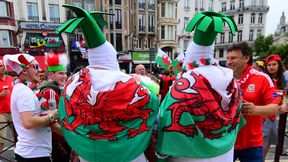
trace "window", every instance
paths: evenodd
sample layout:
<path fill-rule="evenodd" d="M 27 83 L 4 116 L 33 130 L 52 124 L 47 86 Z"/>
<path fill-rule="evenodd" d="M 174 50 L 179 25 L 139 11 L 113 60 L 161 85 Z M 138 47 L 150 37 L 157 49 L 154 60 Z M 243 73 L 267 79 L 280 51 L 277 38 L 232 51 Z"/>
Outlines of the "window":
<path fill-rule="evenodd" d="M 240 14 L 238 18 L 238 24 L 243 24 L 243 14 Z"/>
<path fill-rule="evenodd" d="M 189 40 L 184 40 L 183 45 L 183 49 L 186 50 L 187 50 L 189 44 Z"/>
<path fill-rule="evenodd" d="M 0 1 L 0 9 L 1 7 L 0 13 L 0 17 L 9 17 L 10 15 L 8 2 L 4 1 Z"/>
<path fill-rule="evenodd" d="M 219 51 L 219 58 L 223 58 L 224 56 L 224 51 L 225 50 L 221 49 Z"/>
<path fill-rule="evenodd" d="M 89 11 L 95 11 L 95 7 L 94 0 L 84 0 L 84 9 L 85 9 Z"/>
<path fill-rule="evenodd" d="M 252 0 L 251 5 L 255 7 L 256 5 L 256 1 L 258 0 Z"/>
<path fill-rule="evenodd" d="M 165 26 L 161 26 L 161 39 L 165 39 Z"/>
<path fill-rule="evenodd" d="M 190 10 L 190 0 L 184 0 L 184 9 L 186 10 Z"/>
<path fill-rule="evenodd" d="M 200 0 L 200 8 L 199 6 L 200 10 L 200 11 L 204 11 L 204 1 L 202 0 Z"/>
<path fill-rule="evenodd" d="M 145 21 L 145 15 L 143 14 L 139 14 L 138 17 L 138 19 L 139 31 L 144 32 L 145 30 L 145 25 L 144 27 Z"/>
<path fill-rule="evenodd" d="M 184 29 L 185 29 L 189 21 L 189 17 L 184 17 L 184 22 L 183 26 L 184 24 Z"/>
<path fill-rule="evenodd" d="M 174 18 L 174 4 L 172 3 L 168 3 L 167 13 L 167 17 L 170 18 Z"/>
<path fill-rule="evenodd" d="M 122 44 L 122 34 L 120 33 L 116 33 L 116 51 L 123 51 Z"/>
<path fill-rule="evenodd" d="M 173 26 L 172 25 L 168 25 L 167 38 L 169 40 L 173 40 Z"/>
<path fill-rule="evenodd" d="M 148 38 L 148 45 L 147 43 L 148 47 L 148 48 L 152 48 L 153 46 L 153 38 Z"/>
<path fill-rule="evenodd" d="M 199 3 L 198 5 L 198 0 L 195 0 L 195 11 L 198 11 Z"/>
<path fill-rule="evenodd" d="M 226 11 L 226 2 L 222 2 L 221 5 L 221 10 L 222 12 Z"/>
<path fill-rule="evenodd" d="M 264 5 L 264 0 L 260 0 L 260 1 L 259 3 L 262 8 Z"/>
<path fill-rule="evenodd" d="M 255 23 L 255 13 L 253 13 L 252 12 L 251 17 L 250 23 Z"/>
<path fill-rule="evenodd" d="M 165 3 L 161 3 L 161 17 L 165 17 Z"/>
<path fill-rule="evenodd" d="M 142 46 L 142 38 L 138 38 L 137 48 L 140 48 L 141 50 Z"/>
<path fill-rule="evenodd" d="M 112 33 L 110 33 L 110 42 L 114 47 L 114 34 Z"/>
<path fill-rule="evenodd" d="M 240 30 L 238 31 L 237 40 L 238 42 L 242 41 L 242 31 Z"/>
<path fill-rule="evenodd" d="M 258 38 L 261 34 L 262 36 L 262 31 L 263 30 L 259 29 L 257 31 L 257 36 Z"/>
<path fill-rule="evenodd" d="M 221 33 L 220 38 L 220 43 L 224 43 L 225 39 L 225 33 Z"/>
<path fill-rule="evenodd" d="M 110 16 L 109 14 L 109 19 L 110 29 L 114 29 L 113 26 L 114 22 L 113 24 L 114 15 L 113 17 L 113 11 L 111 8 L 109 11 Z"/>
<path fill-rule="evenodd" d="M 229 34 L 229 38 L 228 42 L 231 43 L 233 42 L 233 36 L 230 32 Z"/>
<path fill-rule="evenodd" d="M 82 8 L 82 5 L 80 0 L 73 0 L 72 4 Z"/>
<path fill-rule="evenodd" d="M 149 15 L 148 16 L 148 32 L 154 32 L 155 24 L 154 19 L 155 21 L 155 16 L 151 14 Z"/>
<path fill-rule="evenodd" d="M 258 23 L 261 24 L 262 22 L 262 13 L 260 13 L 258 19 Z"/>
<path fill-rule="evenodd" d="M 208 10 L 211 10 L 212 12 L 213 8 L 213 0 L 209 0 L 208 3 Z"/>
<path fill-rule="evenodd" d="M 38 10 L 38 8 L 37 3 L 27 2 L 28 19 L 29 20 L 35 21 L 39 21 Z"/>
<path fill-rule="evenodd" d="M 111 0 L 109 0 L 109 5 L 113 5 L 113 1 Z"/>
<path fill-rule="evenodd" d="M 12 43 L 12 33 L 8 30 L 0 30 L 0 47 L 8 47 L 13 46 Z"/>
<path fill-rule="evenodd" d="M 116 13 L 115 18 L 116 29 L 122 29 L 122 18 L 121 9 L 115 9 Z"/>
<path fill-rule="evenodd" d="M 230 10 L 234 10 L 235 8 L 235 1 L 230 1 Z"/>
<path fill-rule="evenodd" d="M 139 9 L 140 8 L 145 9 L 145 1 L 143 0 L 138 0 Z"/>
<path fill-rule="evenodd" d="M 121 0 L 115 0 L 115 4 L 117 5 L 121 5 Z M 117 37 L 117 36 L 116 35 L 116 37 Z"/>
<path fill-rule="evenodd" d="M 49 4 L 50 19 L 50 21 L 55 22 L 60 22 L 59 6 L 58 4 L 57 4 Z"/>
<path fill-rule="evenodd" d="M 253 41 L 253 36 L 254 30 L 250 30 L 249 33 L 249 41 Z"/>
<path fill-rule="evenodd" d="M 244 8 L 244 0 L 239 0 L 239 8 L 242 9 Z"/>
<path fill-rule="evenodd" d="M 149 0 L 148 4 L 148 8 L 151 9 L 153 9 L 154 11 L 155 7 L 155 0 Z"/>

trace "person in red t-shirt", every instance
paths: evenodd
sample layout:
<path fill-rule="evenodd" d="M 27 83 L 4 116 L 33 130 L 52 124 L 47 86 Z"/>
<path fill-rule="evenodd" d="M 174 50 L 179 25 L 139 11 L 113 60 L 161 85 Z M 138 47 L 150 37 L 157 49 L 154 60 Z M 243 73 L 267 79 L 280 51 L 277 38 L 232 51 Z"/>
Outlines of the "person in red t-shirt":
<path fill-rule="evenodd" d="M 6 122 L 11 122 L 12 122 L 10 105 L 10 101 L 11 93 L 13 85 L 13 81 L 14 81 L 13 77 L 4 74 L 4 70 L 5 70 L 3 61 L 1 59 L 0 62 L 0 123 L 0 136 L 6 138 L 7 132 L 7 127 L 3 128 L 6 124 Z M 0 138 L 0 152 L 2 152 L 4 144 L 4 139 L 2 138 Z M 4 123 L 5 121 L 5 124 L 2 123 Z M 4 129 L 1 129 L 2 128 Z"/>
<path fill-rule="evenodd" d="M 239 86 L 242 91 L 243 101 L 242 113 L 247 121 L 246 125 L 239 131 L 234 149 L 235 149 L 234 156 L 234 160 L 238 159 L 242 162 L 250 161 L 257 162 L 263 162 L 263 147 L 262 124 L 262 116 L 268 116 L 275 115 L 278 109 L 279 97 L 277 97 L 273 83 L 269 76 L 252 68 L 252 50 L 246 42 L 242 42 L 238 44 L 234 44 L 228 48 L 227 53 L 227 66 L 233 70 L 234 76 L 238 81 Z"/>
<path fill-rule="evenodd" d="M 285 113 L 286 105 L 285 97 L 286 95 L 285 85 L 285 81 L 283 73 L 283 66 L 281 62 L 281 58 L 279 55 L 273 54 L 266 58 L 265 70 L 267 74 L 268 74 L 273 81 L 276 90 L 278 94 L 282 101 L 280 104 L 279 109 L 280 113 Z M 271 143 L 272 144 L 276 145 L 277 144 L 278 134 L 278 123 L 276 119 L 276 115 L 272 115 L 264 119 L 263 126 L 264 148 L 263 146 L 264 154 L 264 159 L 270 148 Z"/>

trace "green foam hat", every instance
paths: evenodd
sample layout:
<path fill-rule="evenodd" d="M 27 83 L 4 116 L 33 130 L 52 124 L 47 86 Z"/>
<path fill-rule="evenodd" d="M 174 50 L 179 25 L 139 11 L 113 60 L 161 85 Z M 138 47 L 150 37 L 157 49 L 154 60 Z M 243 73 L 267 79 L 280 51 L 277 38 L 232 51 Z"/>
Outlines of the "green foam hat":
<path fill-rule="evenodd" d="M 223 25 L 226 21 L 229 26 L 232 35 L 236 35 L 237 28 L 236 24 L 232 18 L 232 17 L 225 14 L 218 13 L 210 11 L 206 11 L 197 14 L 191 19 L 186 28 L 185 31 L 190 32 L 191 32 L 195 29 L 194 37 L 193 40 L 196 44 L 204 46 L 209 46 L 213 44 L 216 38 L 218 32 L 219 33 L 223 33 Z"/>

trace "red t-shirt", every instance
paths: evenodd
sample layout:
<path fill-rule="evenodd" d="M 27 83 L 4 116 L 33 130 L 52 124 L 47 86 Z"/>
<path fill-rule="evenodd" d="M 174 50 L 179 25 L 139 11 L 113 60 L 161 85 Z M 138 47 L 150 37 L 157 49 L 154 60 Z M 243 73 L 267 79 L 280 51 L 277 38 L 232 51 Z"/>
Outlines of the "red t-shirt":
<path fill-rule="evenodd" d="M 280 100 L 279 97 L 277 97 L 273 83 L 269 76 L 267 74 L 254 70 L 250 65 L 246 70 L 242 76 L 247 78 L 245 79 L 243 78 L 239 79 L 245 82 L 239 82 L 243 97 L 245 101 L 254 103 L 254 105 L 258 106 L 262 106 L 273 103 L 278 104 Z M 244 117 L 247 122 L 245 126 L 238 132 L 237 139 L 235 145 L 235 150 L 240 150 L 253 147 L 263 147 L 262 124 L 262 116 L 253 116 L 245 115 Z M 249 77 L 246 76 L 250 73 Z"/>
<path fill-rule="evenodd" d="M 8 96 L 6 96 L 0 97 L 0 114 L 6 113 L 10 113 L 11 112 L 10 103 L 10 99 L 12 90 L 14 83 L 14 78 L 8 75 L 5 75 L 5 79 L 4 80 L 0 79 L 0 91 L 1 93 L 6 86 L 9 91 L 10 92 Z"/>

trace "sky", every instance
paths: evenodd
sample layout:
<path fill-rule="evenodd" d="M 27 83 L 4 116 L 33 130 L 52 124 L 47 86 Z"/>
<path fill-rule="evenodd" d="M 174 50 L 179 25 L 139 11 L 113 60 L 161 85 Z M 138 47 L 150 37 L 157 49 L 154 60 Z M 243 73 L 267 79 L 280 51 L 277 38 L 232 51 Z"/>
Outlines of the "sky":
<path fill-rule="evenodd" d="M 268 12 L 266 22 L 266 28 L 265 35 L 267 36 L 274 33 L 276 30 L 278 22 L 279 23 L 282 12 L 285 12 L 286 19 L 286 23 L 288 23 L 288 0 L 268 0 L 269 11 Z"/>

